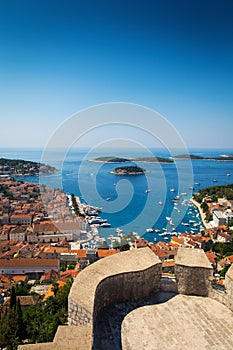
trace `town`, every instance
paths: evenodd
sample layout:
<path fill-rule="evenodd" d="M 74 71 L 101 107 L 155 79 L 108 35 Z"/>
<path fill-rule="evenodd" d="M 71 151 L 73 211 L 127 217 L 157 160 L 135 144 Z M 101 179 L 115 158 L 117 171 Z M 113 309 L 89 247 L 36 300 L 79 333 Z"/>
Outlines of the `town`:
<path fill-rule="evenodd" d="M 183 246 L 189 249 L 202 248 L 210 262 L 214 270 L 213 283 L 216 288 L 224 293 L 224 278 L 227 271 L 233 262 L 233 242 L 232 235 L 233 201 L 225 198 L 218 198 L 215 193 L 211 195 L 204 192 L 195 195 L 192 200 L 193 204 L 199 209 L 205 229 L 196 234 L 186 233 L 172 236 L 170 242 L 159 241 L 155 243 L 149 242 L 133 233 L 123 235 L 120 229 L 115 230 L 119 240 L 109 247 L 99 236 L 98 229 L 101 218 L 97 216 L 101 209 L 82 204 L 79 199 L 73 195 L 68 196 L 61 190 L 17 180 L 8 175 L 0 176 L 0 286 L 0 313 L 2 321 L 12 302 L 12 294 L 16 293 L 16 297 L 23 312 L 39 305 L 46 306 L 49 299 L 55 300 L 56 296 L 63 295 L 62 291 L 65 287 L 67 297 L 74 278 L 85 268 L 96 261 L 128 249 L 137 249 L 148 246 L 162 262 L 162 278 L 175 278 L 174 274 L 175 258 L 179 247 Z M 34 337 L 28 332 L 29 342 L 52 340 L 56 330 L 55 326 L 49 337 L 40 335 Z M 59 323 L 66 324 L 67 318 L 59 319 Z"/>

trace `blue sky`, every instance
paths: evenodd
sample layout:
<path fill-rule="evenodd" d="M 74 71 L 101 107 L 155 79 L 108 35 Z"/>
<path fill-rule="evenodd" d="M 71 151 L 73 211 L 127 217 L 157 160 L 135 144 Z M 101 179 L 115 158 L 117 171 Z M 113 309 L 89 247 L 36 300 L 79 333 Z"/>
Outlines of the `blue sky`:
<path fill-rule="evenodd" d="M 175 126 L 189 147 L 225 147 L 232 148 L 233 110 L 233 2 L 229 0 L 189 0 L 153 0 L 149 1 L 125 0 L 19 0 L 0 0 L 0 114 L 1 118 L 0 147 L 43 147 L 55 129 L 67 118 L 81 109 L 97 104 L 116 101 L 129 102 L 144 105 L 157 111 L 166 118 Z"/>

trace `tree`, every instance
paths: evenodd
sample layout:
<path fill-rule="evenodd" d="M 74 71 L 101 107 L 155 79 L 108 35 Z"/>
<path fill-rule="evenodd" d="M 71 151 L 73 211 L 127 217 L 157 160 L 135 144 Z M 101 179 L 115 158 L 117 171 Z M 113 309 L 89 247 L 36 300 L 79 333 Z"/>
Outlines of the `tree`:
<path fill-rule="evenodd" d="M 15 287 L 13 286 L 11 290 L 10 301 L 10 308 L 12 308 L 16 306 L 16 298 Z"/>

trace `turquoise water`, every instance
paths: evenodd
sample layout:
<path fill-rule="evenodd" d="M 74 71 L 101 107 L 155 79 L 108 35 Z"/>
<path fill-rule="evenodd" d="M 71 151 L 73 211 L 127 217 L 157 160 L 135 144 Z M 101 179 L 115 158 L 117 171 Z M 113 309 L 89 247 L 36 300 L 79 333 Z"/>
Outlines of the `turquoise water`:
<path fill-rule="evenodd" d="M 92 159 L 107 153 L 88 153 L 88 150 L 76 150 L 72 149 L 67 155 L 59 172 L 51 175 L 45 175 L 40 178 L 41 183 L 54 187 L 62 187 L 66 193 L 80 196 L 83 201 L 95 206 L 100 206 L 104 209 L 101 214 L 102 218 L 106 218 L 111 224 L 111 228 L 100 229 L 100 234 L 105 237 L 114 234 L 117 227 L 122 227 L 125 233 L 134 231 L 152 242 L 154 238 L 165 240 L 165 236 L 159 236 L 160 233 L 147 233 L 146 229 L 152 227 L 156 229 L 172 231 L 179 232 L 191 231 L 196 234 L 200 227 L 196 225 L 200 223 L 195 208 L 186 205 L 193 192 L 197 192 L 199 188 L 203 188 L 214 185 L 220 185 L 232 183 L 233 174 L 233 162 L 227 161 L 223 162 L 203 160 L 196 160 L 191 162 L 193 174 L 190 174 L 189 162 L 180 160 L 172 164 L 159 164 L 141 163 L 137 164 L 150 172 L 145 175 L 124 177 L 108 174 L 119 164 L 106 164 L 90 162 L 86 159 Z M 0 149 L 0 156 L 7 158 L 17 158 L 35 161 L 40 161 L 42 150 L 36 149 L 32 150 L 24 149 Z M 192 149 L 189 153 L 207 157 L 215 157 L 224 154 L 232 154 L 233 150 L 210 150 Z M 142 151 L 131 150 L 112 150 L 111 156 L 132 157 L 137 157 L 145 155 Z M 49 159 L 49 164 L 57 166 L 59 158 L 58 153 L 53 153 Z M 151 149 L 152 153 L 157 156 L 169 156 L 165 150 Z M 39 177 L 24 177 L 24 181 L 38 183 Z M 172 227 L 166 217 L 172 217 Z M 180 199 L 174 202 L 174 197 L 179 195 Z M 189 226 L 183 225 L 183 223 L 189 223 Z M 144 192 L 149 188 L 151 192 Z M 170 192 L 173 187 L 175 192 Z M 163 205 L 158 204 L 161 200 Z M 226 176 L 228 172 L 231 176 Z M 130 165 L 134 163 L 126 163 Z"/>

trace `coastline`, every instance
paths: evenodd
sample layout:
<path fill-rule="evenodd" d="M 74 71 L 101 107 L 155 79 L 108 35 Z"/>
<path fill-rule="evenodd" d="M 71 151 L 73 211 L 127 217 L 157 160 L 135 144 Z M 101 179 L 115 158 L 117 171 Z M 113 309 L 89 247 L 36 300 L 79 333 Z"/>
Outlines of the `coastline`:
<path fill-rule="evenodd" d="M 109 174 L 117 175 L 122 176 L 130 176 L 143 175 L 151 173 L 148 171 L 144 171 L 140 173 L 141 172 L 130 172 L 132 173 L 120 172 L 110 171 Z"/>
<path fill-rule="evenodd" d="M 206 229 L 212 228 L 211 224 L 206 222 L 205 219 L 205 215 L 202 210 L 199 203 L 193 199 L 193 196 L 190 200 L 190 201 L 198 210 L 200 214 L 201 218 L 203 224 Z"/>

